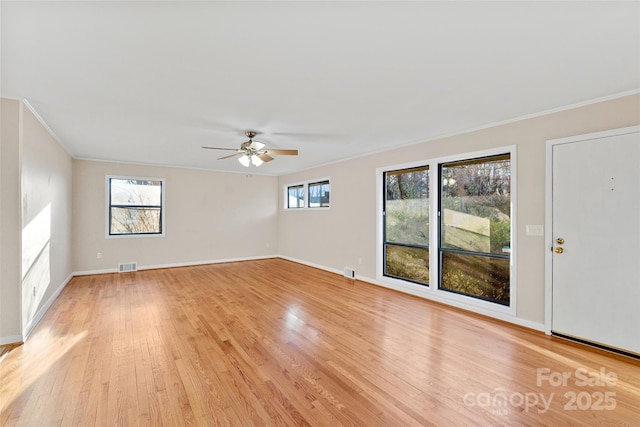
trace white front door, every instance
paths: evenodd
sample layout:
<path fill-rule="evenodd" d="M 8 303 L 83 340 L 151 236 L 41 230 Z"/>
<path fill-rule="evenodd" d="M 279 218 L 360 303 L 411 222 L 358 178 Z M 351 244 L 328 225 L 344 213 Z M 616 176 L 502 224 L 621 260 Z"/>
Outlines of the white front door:
<path fill-rule="evenodd" d="M 640 126 L 609 132 L 551 141 L 552 170 L 551 245 L 551 278 L 552 297 L 551 328 L 553 332 L 623 350 L 640 354 Z"/>

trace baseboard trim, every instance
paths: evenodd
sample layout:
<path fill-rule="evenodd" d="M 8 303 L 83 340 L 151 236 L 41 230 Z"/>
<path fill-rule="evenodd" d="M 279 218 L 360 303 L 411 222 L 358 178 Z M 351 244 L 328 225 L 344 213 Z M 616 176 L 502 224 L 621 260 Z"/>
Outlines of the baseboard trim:
<path fill-rule="evenodd" d="M 0 337 L 0 345 L 16 344 L 23 343 L 24 341 L 23 336 L 21 335 L 8 335 L 10 336 Z"/>
<path fill-rule="evenodd" d="M 241 257 L 211 260 L 193 261 L 173 263 L 150 265 L 138 265 L 138 271 L 145 270 L 169 268 L 184 267 L 203 265 L 224 263 L 248 261 L 275 258 L 280 257 L 274 254 L 272 255 L 266 255 L 245 257 Z M 112 269 L 90 270 L 78 271 L 74 272 L 72 276 L 80 276 L 101 274 L 118 273 L 117 267 Z"/>
<path fill-rule="evenodd" d="M 319 269 L 340 275 L 343 275 L 343 271 L 318 264 L 287 256 L 283 255 L 278 255 L 277 257 L 293 262 L 304 265 Z M 356 275 L 356 279 L 366 281 L 365 279 L 362 279 Z"/>
<path fill-rule="evenodd" d="M 23 341 L 26 341 L 31 333 L 44 316 L 54 302 L 67 284 L 68 284 L 73 277 L 73 274 L 70 274 L 63 282 L 54 292 L 51 296 L 41 308 L 37 311 L 35 315 L 31 320 L 26 326 L 23 331 Z"/>
<path fill-rule="evenodd" d="M 267 259 L 277 258 L 277 255 L 265 255 L 263 256 L 243 257 L 223 259 L 211 260 L 199 261 L 187 262 L 164 264 L 153 265 L 143 266 L 138 266 L 138 270 L 143 270 L 158 269 L 169 268 L 184 267 L 214 264 L 237 262 L 258 260 Z"/>
<path fill-rule="evenodd" d="M 369 277 L 356 275 L 356 279 L 370 284 L 383 287 L 429 300 L 435 302 L 451 306 L 463 310 L 502 321 L 533 330 L 544 332 L 544 324 L 516 317 L 508 314 L 500 313 L 489 310 L 484 310 L 480 308 L 455 301 L 436 297 L 422 293 L 414 292 L 408 287 L 397 287 L 391 284 L 385 283 Z M 278 257 L 287 260 L 341 275 L 344 274 L 340 270 L 282 255 Z"/>

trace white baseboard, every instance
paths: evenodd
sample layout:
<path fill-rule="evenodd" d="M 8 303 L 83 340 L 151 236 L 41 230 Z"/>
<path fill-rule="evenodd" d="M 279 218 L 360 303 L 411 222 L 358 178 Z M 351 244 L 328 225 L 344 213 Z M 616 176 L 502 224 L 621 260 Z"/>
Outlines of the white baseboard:
<path fill-rule="evenodd" d="M 35 315 L 31 320 L 26 326 L 23 331 L 23 341 L 27 339 L 33 330 L 44 316 L 58 296 L 73 277 L 75 275 L 71 274 L 64 280 L 62 284 L 58 287 L 47 301 L 40 308 Z"/>
<path fill-rule="evenodd" d="M 408 286 L 405 287 L 397 286 L 364 276 L 356 276 L 356 279 L 365 282 L 397 291 L 413 295 L 422 298 L 451 306 L 513 324 L 538 331 L 545 332 L 544 324 L 517 317 L 509 314 L 496 312 L 490 310 L 486 310 L 467 304 L 447 299 L 429 295 L 423 292 L 414 292 L 412 288 Z M 278 257 L 294 262 L 320 269 L 336 274 L 343 275 L 341 270 L 336 269 L 286 256 L 282 255 Z"/>
<path fill-rule="evenodd" d="M 119 269 L 115 268 L 112 268 L 114 269 L 91 270 L 81 271 L 77 271 L 73 272 L 73 276 L 97 275 L 100 274 L 117 273 Z"/>
<path fill-rule="evenodd" d="M 294 262 L 300 264 L 316 268 L 326 271 L 341 275 L 343 275 L 343 271 L 318 264 L 287 256 L 283 255 L 279 255 L 276 257 Z M 358 279 L 366 281 L 366 280 L 355 277 Z"/>
<path fill-rule="evenodd" d="M 274 254 L 273 255 L 269 255 L 220 259 L 211 260 L 193 261 L 152 265 L 138 265 L 138 270 L 162 269 L 164 268 L 185 267 L 212 264 L 247 261 L 275 258 L 279 256 Z M 72 276 L 80 276 L 101 274 L 114 273 L 118 272 L 117 267 L 112 269 L 92 270 L 78 271 L 74 272 Z"/>
<path fill-rule="evenodd" d="M 183 267 L 213 264 L 236 262 L 248 261 L 265 259 L 269 259 L 279 257 L 276 255 L 265 255 L 263 256 L 243 257 L 223 259 L 210 260 L 175 263 L 154 265 L 142 266 L 138 266 L 138 270 L 160 269 L 165 268 Z"/>
<path fill-rule="evenodd" d="M 0 337 L 0 345 L 3 345 L 20 343 L 24 342 L 23 336 L 21 335 L 8 335 L 10 336 Z"/>

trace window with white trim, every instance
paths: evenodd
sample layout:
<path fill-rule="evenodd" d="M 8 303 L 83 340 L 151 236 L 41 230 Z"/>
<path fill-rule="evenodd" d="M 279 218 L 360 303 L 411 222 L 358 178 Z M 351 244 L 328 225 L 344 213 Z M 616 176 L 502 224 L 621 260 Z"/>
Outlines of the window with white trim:
<path fill-rule="evenodd" d="M 512 232 L 514 220 L 513 204 L 514 166 L 512 161 L 516 147 L 509 147 L 378 169 L 379 213 L 378 279 L 405 289 L 409 282 L 421 286 L 417 292 L 446 300 L 451 300 L 512 313 L 515 291 L 513 239 Z"/>
<path fill-rule="evenodd" d="M 509 305 L 510 297 L 511 207 L 511 162 L 509 154 L 448 162 L 439 165 L 440 181 L 441 185 L 439 193 L 440 237 L 439 244 L 440 270 L 439 285 L 440 289 L 482 299 L 504 305 Z"/>
<path fill-rule="evenodd" d="M 284 197 L 285 199 L 284 208 L 288 210 L 307 209 L 321 209 L 330 207 L 330 178 L 307 181 L 305 182 L 285 185 L 284 190 Z"/>
<path fill-rule="evenodd" d="M 149 178 L 119 177 L 107 176 L 107 234 L 112 237 L 119 236 L 164 235 L 164 191 L 165 179 Z"/>

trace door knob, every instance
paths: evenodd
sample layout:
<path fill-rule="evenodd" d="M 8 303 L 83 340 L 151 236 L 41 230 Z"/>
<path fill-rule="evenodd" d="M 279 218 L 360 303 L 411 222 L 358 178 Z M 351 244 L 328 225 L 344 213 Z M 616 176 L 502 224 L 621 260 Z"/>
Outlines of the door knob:
<path fill-rule="evenodd" d="M 557 238 L 556 240 L 557 244 L 561 245 L 565 243 L 563 242 L 565 242 L 563 238 Z"/>
<path fill-rule="evenodd" d="M 562 254 L 564 251 L 565 250 L 561 247 L 556 247 L 554 251 L 554 252 L 558 254 Z"/>

